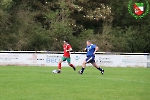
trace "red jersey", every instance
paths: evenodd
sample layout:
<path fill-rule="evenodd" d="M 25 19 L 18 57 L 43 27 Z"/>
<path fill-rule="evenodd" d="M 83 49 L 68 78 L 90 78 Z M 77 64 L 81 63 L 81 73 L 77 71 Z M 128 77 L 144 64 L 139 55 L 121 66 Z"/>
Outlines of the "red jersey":
<path fill-rule="evenodd" d="M 62 56 L 66 57 L 70 57 L 70 52 L 65 50 L 70 50 L 68 49 L 72 48 L 70 44 L 64 44 L 63 47 L 64 51 L 64 55 Z"/>

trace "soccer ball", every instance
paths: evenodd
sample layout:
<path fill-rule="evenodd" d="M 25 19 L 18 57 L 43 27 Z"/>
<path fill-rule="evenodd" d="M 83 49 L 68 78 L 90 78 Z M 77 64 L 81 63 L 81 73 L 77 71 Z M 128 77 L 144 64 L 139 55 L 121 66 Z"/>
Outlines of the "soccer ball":
<path fill-rule="evenodd" d="M 57 72 L 57 70 L 53 70 L 52 73 L 56 74 Z"/>

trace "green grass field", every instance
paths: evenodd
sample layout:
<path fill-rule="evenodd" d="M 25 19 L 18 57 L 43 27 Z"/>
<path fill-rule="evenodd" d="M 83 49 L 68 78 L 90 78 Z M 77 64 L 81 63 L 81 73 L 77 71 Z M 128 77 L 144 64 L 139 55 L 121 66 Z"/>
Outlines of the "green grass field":
<path fill-rule="evenodd" d="M 148 68 L 105 68 L 104 67 L 105 71 L 104 75 L 100 75 L 102 74 L 96 69 L 92 67 L 87 67 L 83 75 L 80 75 L 77 73 L 80 68 L 81 67 L 77 67 L 77 71 L 73 71 L 72 68 L 64 67 L 62 69 L 62 73 L 60 74 L 52 74 L 52 70 L 57 69 L 57 67 L 28 67 L 6 66 L 1 66 L 0 69 L 0 100 L 150 100 L 150 69 Z"/>

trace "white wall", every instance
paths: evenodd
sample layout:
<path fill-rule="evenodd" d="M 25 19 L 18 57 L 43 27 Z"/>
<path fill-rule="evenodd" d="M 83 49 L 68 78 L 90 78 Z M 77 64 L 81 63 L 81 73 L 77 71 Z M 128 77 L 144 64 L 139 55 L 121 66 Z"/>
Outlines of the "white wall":
<path fill-rule="evenodd" d="M 51 54 L 27 53 L 0 53 L 0 65 L 10 65 L 27 66 L 57 66 L 58 64 L 58 62 L 61 58 L 63 54 Z M 149 60 L 147 59 L 147 55 L 110 55 L 96 54 L 96 56 L 95 60 L 99 66 L 116 67 L 147 67 Z M 86 58 L 86 55 L 84 54 L 71 54 L 71 63 L 72 63 L 76 66 L 81 66 L 83 62 Z M 67 62 L 63 62 L 62 65 L 64 66 L 68 66 Z M 89 66 L 90 64 L 86 65 Z"/>

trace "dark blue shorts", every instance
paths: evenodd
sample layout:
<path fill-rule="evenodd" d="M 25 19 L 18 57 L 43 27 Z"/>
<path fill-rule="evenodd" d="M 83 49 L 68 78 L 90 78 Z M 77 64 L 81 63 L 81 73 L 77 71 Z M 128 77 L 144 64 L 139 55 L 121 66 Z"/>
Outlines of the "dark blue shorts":
<path fill-rule="evenodd" d="M 86 63 L 94 63 L 95 61 L 95 57 L 87 57 L 86 59 Z"/>

